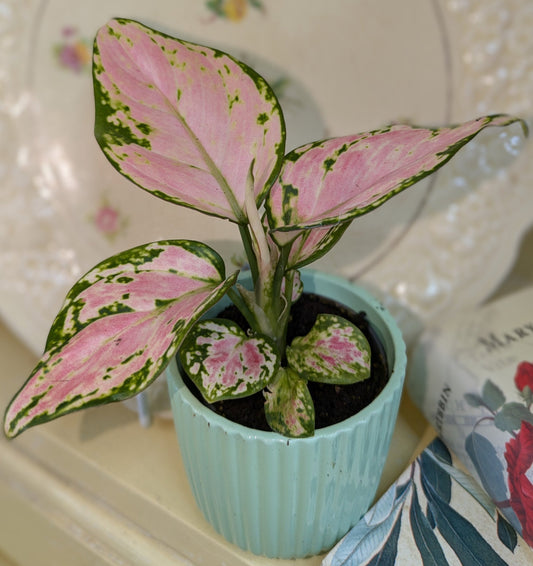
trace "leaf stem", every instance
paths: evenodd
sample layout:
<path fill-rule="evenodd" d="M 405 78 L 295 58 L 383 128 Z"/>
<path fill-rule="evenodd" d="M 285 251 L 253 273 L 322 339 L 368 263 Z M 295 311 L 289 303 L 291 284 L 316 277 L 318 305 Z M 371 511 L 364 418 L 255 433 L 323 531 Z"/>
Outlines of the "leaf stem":
<path fill-rule="evenodd" d="M 286 269 L 291 246 L 284 246 L 281 250 L 277 264 L 273 280 L 272 291 L 274 312 L 277 313 L 278 319 L 276 325 L 278 331 L 277 341 L 281 351 L 285 351 L 287 331 L 292 300 L 295 270 L 287 271 Z M 281 292 L 281 288 L 285 276 L 285 286 L 284 293 Z"/>
<path fill-rule="evenodd" d="M 252 160 L 248 174 L 246 185 L 245 198 L 245 210 L 249 225 L 249 231 L 252 247 L 257 263 L 259 274 L 259 280 L 264 279 L 271 270 L 271 260 L 270 251 L 263 226 L 260 218 L 258 209 L 255 201 L 254 186 L 254 181 L 252 169 L 254 162 Z"/>
<path fill-rule="evenodd" d="M 239 224 L 239 230 L 247 259 L 250 270 L 252 275 L 252 279 L 255 285 L 258 279 L 259 275 L 257 259 L 254 250 L 251 236 L 249 230 L 248 225 Z"/>
<path fill-rule="evenodd" d="M 231 287 L 228 291 L 228 295 L 234 304 L 239 310 L 246 319 L 252 328 L 256 329 L 256 318 L 251 310 L 243 299 L 240 293 L 236 289 L 235 287 Z"/>

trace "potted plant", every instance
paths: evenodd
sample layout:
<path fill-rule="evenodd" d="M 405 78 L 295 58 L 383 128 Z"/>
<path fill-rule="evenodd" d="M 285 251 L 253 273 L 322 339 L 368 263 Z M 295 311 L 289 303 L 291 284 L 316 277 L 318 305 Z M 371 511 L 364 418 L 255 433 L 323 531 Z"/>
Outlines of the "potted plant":
<path fill-rule="evenodd" d="M 84 408 L 131 397 L 146 389 L 169 365 L 168 378 L 182 450 L 198 503 L 214 526 L 237 544 L 259 553 L 284 557 L 304 556 L 328 548 L 352 526 L 369 505 L 377 487 L 398 408 L 405 367 L 405 352 L 399 331 L 383 308 L 362 290 L 336 278 L 301 269 L 333 248 L 353 219 L 370 211 L 445 164 L 461 147 L 487 126 L 504 126 L 518 119 L 501 115 L 483 117 L 455 127 L 430 129 L 397 125 L 365 133 L 311 143 L 285 154 L 285 127 L 281 107 L 268 83 L 250 68 L 223 52 L 173 38 L 131 20 L 113 19 L 99 30 L 94 45 L 95 136 L 107 158 L 120 173 L 157 197 L 236 223 L 250 270 L 240 280 L 238 271 L 226 276 L 223 259 L 210 247 L 197 241 L 169 240 L 140 245 L 101 262 L 74 284 L 50 330 L 43 357 L 5 411 L 4 432 L 11 439 L 28 428 Z M 374 401 L 352 418 L 315 431 L 315 403 L 308 389 L 313 382 L 332 384 L 334 389 L 373 381 L 370 337 L 372 332 L 383 345 L 389 381 Z M 233 423 L 203 405 L 185 384 L 175 359 L 178 349 L 181 364 L 209 403 L 264 394 L 262 405 L 271 431 L 259 431 Z M 304 335 L 287 341 L 292 306 L 302 293 L 302 286 L 320 295 L 333 291 L 338 304 L 335 313 L 320 314 Z M 226 296 L 246 320 L 247 331 L 229 319 L 202 316 Z M 345 307 L 364 312 L 371 329 L 366 334 L 344 315 Z M 210 489 L 206 484 L 209 467 L 223 480 Z M 225 472 L 218 464 L 224 460 L 231 466 Z M 361 506 L 354 508 L 353 497 L 361 497 Z M 194 446 L 209 459 L 191 453 Z M 222 445 L 223 437 L 232 438 L 232 444 Z"/>

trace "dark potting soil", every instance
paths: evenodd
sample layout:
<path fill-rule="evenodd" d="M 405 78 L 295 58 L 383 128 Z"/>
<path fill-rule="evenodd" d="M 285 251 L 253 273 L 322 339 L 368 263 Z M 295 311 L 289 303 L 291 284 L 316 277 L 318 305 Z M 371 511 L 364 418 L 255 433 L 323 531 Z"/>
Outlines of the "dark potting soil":
<path fill-rule="evenodd" d="M 309 381 L 308 386 L 315 408 L 315 428 L 322 428 L 342 421 L 354 415 L 373 401 L 385 386 L 389 378 L 389 370 L 383 346 L 369 324 L 364 312 L 356 312 L 329 299 L 310 293 L 305 293 L 292 307 L 287 337 L 287 344 L 291 344 L 293 337 L 306 335 L 311 329 L 318 314 L 324 313 L 342 316 L 360 328 L 369 342 L 371 349 L 371 376 L 362 382 L 346 385 L 333 385 Z M 196 387 L 188 377 L 184 375 L 184 381 L 199 400 L 214 411 L 232 421 L 248 427 L 260 430 L 270 430 L 264 414 L 264 397 L 262 392 L 245 398 L 218 401 L 212 404 L 206 403 Z M 216 316 L 232 320 L 246 330 L 250 326 L 235 306 L 228 306 Z"/>

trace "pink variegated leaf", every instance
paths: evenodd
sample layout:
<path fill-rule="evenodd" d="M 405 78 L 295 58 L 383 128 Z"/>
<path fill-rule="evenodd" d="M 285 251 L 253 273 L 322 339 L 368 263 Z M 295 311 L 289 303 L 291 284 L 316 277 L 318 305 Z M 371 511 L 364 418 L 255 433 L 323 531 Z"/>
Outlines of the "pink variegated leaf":
<path fill-rule="evenodd" d="M 211 319 L 198 322 L 188 335 L 180 350 L 180 360 L 187 373 L 209 403 L 230 398 L 246 397 L 262 390 L 274 376 L 279 366 L 279 359 L 274 342 L 265 336 L 248 337 L 238 325 L 231 321 L 223 319 Z"/>
<path fill-rule="evenodd" d="M 176 351 L 192 324 L 234 284 L 237 274 L 225 279 L 222 259 L 209 247 L 201 243 L 185 241 L 163 241 L 137 247 L 102 262 L 80 279 L 71 290 L 51 329 L 44 354 L 28 380 L 12 401 L 5 415 L 4 427 L 7 437 L 14 437 L 27 428 L 86 407 L 125 399 L 142 391 L 160 374 Z"/>
<path fill-rule="evenodd" d="M 244 207 L 246 181 L 251 168 L 254 181 L 254 194 L 258 203 L 262 201 L 279 171 L 284 152 L 285 130 L 281 109 L 272 90 L 265 80 L 244 64 L 217 50 L 176 39 L 131 20 L 113 19 L 100 29 L 95 39 L 93 72 L 96 111 L 95 135 L 104 153 L 119 172 L 144 189 L 165 200 L 241 223 L 247 219 Z"/>
<path fill-rule="evenodd" d="M 441 167 L 463 146 L 487 126 L 504 126 L 520 120 L 502 115 L 481 117 L 453 128 L 429 129 L 398 125 L 375 131 L 313 143 L 294 150 L 286 156 L 279 178 L 273 187 L 266 202 L 268 219 L 275 240 L 281 245 L 298 236 L 302 228 L 317 227 L 345 222 L 376 208 L 395 195 Z"/>
<path fill-rule="evenodd" d="M 349 226 L 351 222 L 347 221 L 340 224 L 312 228 L 289 232 L 276 232 L 276 239 L 280 245 L 290 245 L 290 250 L 288 264 L 289 268 L 298 269 L 315 261 L 327 253 L 338 241 Z"/>
<path fill-rule="evenodd" d="M 359 328 L 350 322 L 336 315 L 319 314 L 311 331 L 305 337 L 296 337 L 286 351 L 288 365 L 301 376 L 309 380 L 326 383 L 341 384 L 353 383 L 367 379 L 370 375 L 370 347 L 366 338 Z"/>
<path fill-rule="evenodd" d="M 306 381 L 290 368 L 280 368 L 273 382 L 265 392 L 265 415 L 268 423 L 272 430 L 288 437 L 296 438 L 313 436 L 315 428 L 315 413 L 313 401 L 309 392 Z"/>

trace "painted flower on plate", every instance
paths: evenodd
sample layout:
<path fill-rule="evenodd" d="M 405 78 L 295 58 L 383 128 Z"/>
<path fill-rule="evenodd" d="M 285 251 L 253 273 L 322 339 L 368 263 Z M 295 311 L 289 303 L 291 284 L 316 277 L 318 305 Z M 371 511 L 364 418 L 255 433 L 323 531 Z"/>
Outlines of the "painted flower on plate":
<path fill-rule="evenodd" d="M 90 68 L 91 58 L 91 47 L 89 42 L 78 36 L 78 32 L 74 27 L 67 26 L 62 29 L 63 42 L 54 46 L 54 50 L 58 63 L 63 67 L 71 70 L 77 73 Z"/>
<path fill-rule="evenodd" d="M 207 8 L 208 8 L 219 17 L 235 22 L 243 20 L 247 14 L 249 6 L 259 9 L 263 8 L 262 3 L 258 0 L 209 0 L 206 4 Z"/>
<path fill-rule="evenodd" d="M 115 207 L 114 207 L 104 198 L 96 211 L 91 217 L 92 222 L 99 232 L 109 240 L 113 240 L 126 225 L 127 224 L 127 220 L 123 218 L 119 210 Z"/>

